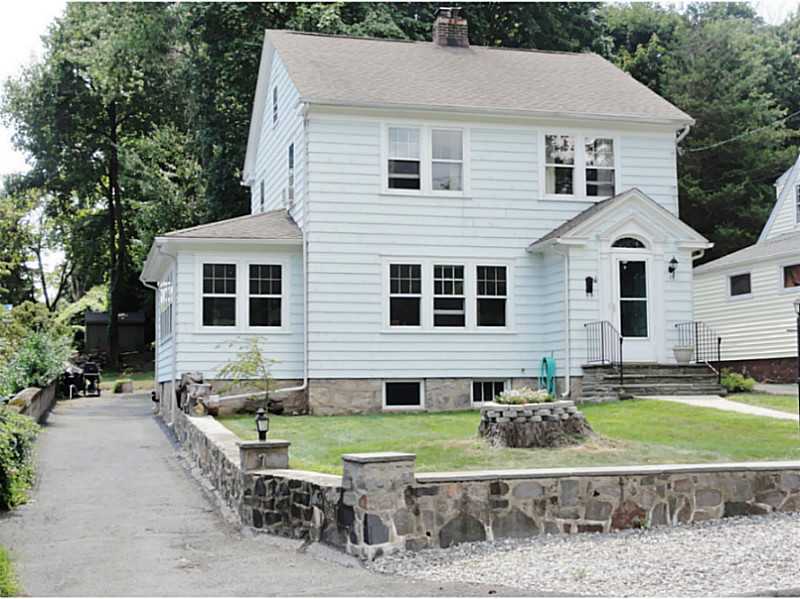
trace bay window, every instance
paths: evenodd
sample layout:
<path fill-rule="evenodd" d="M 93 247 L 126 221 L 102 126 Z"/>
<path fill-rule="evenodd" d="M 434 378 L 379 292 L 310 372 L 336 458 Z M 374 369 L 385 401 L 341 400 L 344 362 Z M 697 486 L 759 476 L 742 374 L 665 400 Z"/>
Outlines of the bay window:
<path fill-rule="evenodd" d="M 249 268 L 249 326 L 280 327 L 282 323 L 281 319 L 282 307 L 282 265 L 252 264 Z"/>
<path fill-rule="evenodd" d="M 434 265 L 433 289 L 433 327 L 465 327 L 464 265 Z"/>
<path fill-rule="evenodd" d="M 570 135 L 545 135 L 545 188 L 547 194 L 568 195 L 573 195 L 575 188 L 575 165 L 576 157 L 575 138 Z"/>
<path fill-rule="evenodd" d="M 432 190 L 437 191 L 463 191 L 463 135 L 461 130 L 433 129 L 431 133 L 432 157 Z"/>
<path fill-rule="evenodd" d="M 394 189 L 417 190 L 421 189 L 421 171 L 420 130 L 416 128 L 396 127 L 389 127 L 388 163 L 388 189 Z"/>
<path fill-rule="evenodd" d="M 614 146 L 613 139 L 607 138 L 585 138 L 585 155 L 586 195 L 590 197 L 612 197 L 615 192 L 615 171 Z"/>
<path fill-rule="evenodd" d="M 483 266 L 479 265 L 476 269 L 477 289 L 477 327 L 506 327 L 507 279 L 505 266 Z"/>
<path fill-rule="evenodd" d="M 236 326 L 236 264 L 229 264 L 213 263 L 211 264 L 203 264 L 202 271 L 203 278 L 202 285 L 202 318 L 203 326 Z"/>
<path fill-rule="evenodd" d="M 389 313 L 390 326 L 395 327 L 412 326 L 419 327 L 421 323 L 422 270 L 421 264 L 390 264 L 390 300 Z"/>

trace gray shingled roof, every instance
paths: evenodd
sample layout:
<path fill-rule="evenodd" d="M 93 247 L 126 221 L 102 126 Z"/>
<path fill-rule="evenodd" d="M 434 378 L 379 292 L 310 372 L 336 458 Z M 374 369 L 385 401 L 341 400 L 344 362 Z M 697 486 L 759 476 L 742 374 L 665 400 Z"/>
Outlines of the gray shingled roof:
<path fill-rule="evenodd" d="M 795 255 L 800 262 L 800 232 L 793 232 L 784 234 L 774 238 L 764 240 L 718 259 L 699 266 L 694 269 L 695 275 L 719 270 L 745 263 L 754 262 L 766 259 Z"/>
<path fill-rule="evenodd" d="M 183 238 L 212 239 L 242 239 L 265 240 L 302 240 L 302 232 L 286 210 L 275 210 L 267 212 L 249 215 L 197 226 L 167 233 L 163 237 L 168 239 Z"/>
<path fill-rule="evenodd" d="M 687 123 L 692 122 L 691 117 L 598 55 L 590 53 L 569 53 L 489 48 L 472 46 L 468 48 L 442 47 L 432 43 L 345 37 L 273 30 L 266 34 L 283 61 L 303 100 L 320 103 L 488 110 L 500 113 L 549 113 L 591 115 Z"/>
<path fill-rule="evenodd" d="M 532 250 L 548 241 L 562 237 L 596 214 L 602 211 L 607 207 L 615 200 L 621 197 L 621 194 L 596 203 L 571 219 L 562 224 L 531 244 L 528 249 Z"/>

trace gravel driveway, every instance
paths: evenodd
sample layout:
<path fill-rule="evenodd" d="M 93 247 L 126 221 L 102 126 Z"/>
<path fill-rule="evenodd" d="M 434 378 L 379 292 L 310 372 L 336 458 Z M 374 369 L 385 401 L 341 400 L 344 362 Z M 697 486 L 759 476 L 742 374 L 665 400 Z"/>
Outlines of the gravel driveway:
<path fill-rule="evenodd" d="M 543 536 L 532 539 L 465 544 L 446 550 L 435 550 L 384 557 L 369 566 L 377 571 L 437 582 L 456 581 L 503 585 L 519 589 L 537 589 L 568 594 L 630 596 L 723 596 L 800 588 L 800 571 L 797 566 L 800 552 L 800 515 L 773 514 L 768 516 L 737 518 L 688 526 L 606 534 L 585 534 L 569 536 Z"/>

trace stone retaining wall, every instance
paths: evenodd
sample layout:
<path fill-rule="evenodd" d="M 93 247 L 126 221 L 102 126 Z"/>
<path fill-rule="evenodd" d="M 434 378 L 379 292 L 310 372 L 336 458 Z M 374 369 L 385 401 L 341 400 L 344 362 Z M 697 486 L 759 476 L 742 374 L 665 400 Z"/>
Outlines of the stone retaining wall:
<path fill-rule="evenodd" d="M 491 424 L 515 422 L 519 423 L 557 421 L 573 418 L 581 418 L 580 414 L 573 401 L 564 400 L 546 403 L 515 405 L 510 405 L 495 403 L 489 403 L 481 408 L 481 420 Z"/>
<path fill-rule="evenodd" d="M 9 406 L 20 413 L 28 416 L 40 424 L 44 424 L 49 414 L 56 402 L 56 395 L 57 381 L 53 381 L 46 388 L 30 387 L 21 391 L 10 400 Z"/>
<path fill-rule="evenodd" d="M 545 533 L 566 534 L 676 525 L 740 515 L 800 511 L 800 462 L 762 462 L 715 464 L 489 471 L 485 472 L 415 473 L 415 454 L 381 453 L 343 455 L 343 477 L 293 470 L 242 471 L 237 437 L 212 417 L 193 417 L 177 412 L 173 430 L 191 460 L 244 525 L 283 535 L 320 540 L 364 559 L 403 550 L 415 551 L 430 547 L 447 547 L 461 542 L 527 537 Z"/>

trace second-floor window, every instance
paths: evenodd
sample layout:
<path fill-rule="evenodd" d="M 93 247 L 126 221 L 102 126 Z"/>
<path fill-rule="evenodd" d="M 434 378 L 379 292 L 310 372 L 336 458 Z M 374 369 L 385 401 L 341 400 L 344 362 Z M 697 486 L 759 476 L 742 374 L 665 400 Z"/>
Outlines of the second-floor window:
<path fill-rule="evenodd" d="M 584 196 L 588 198 L 601 198 L 613 196 L 616 191 L 616 169 L 615 142 L 613 138 L 567 134 L 549 133 L 544 135 L 544 191 L 546 195 L 557 196 Z"/>
<path fill-rule="evenodd" d="M 211 263 L 213 264 L 203 264 L 202 299 L 202 318 L 203 326 L 236 326 L 236 264 Z"/>
<path fill-rule="evenodd" d="M 576 157 L 575 138 L 570 135 L 545 135 L 545 190 L 547 194 L 573 195 L 575 191 L 575 166 Z"/>
<path fill-rule="evenodd" d="M 615 192 L 615 165 L 613 139 L 607 138 L 586 138 L 585 143 L 585 159 L 586 195 L 592 197 L 596 196 L 603 197 L 613 196 Z"/>
<path fill-rule="evenodd" d="M 294 145 L 290 144 L 288 151 L 288 184 L 287 188 L 288 200 L 290 204 L 294 201 L 295 194 L 294 187 L 295 171 L 294 170 L 295 166 L 294 157 Z"/>
<path fill-rule="evenodd" d="M 249 269 L 249 326 L 281 327 L 282 295 L 282 265 L 258 264 L 250 264 Z"/>
<path fill-rule="evenodd" d="M 421 163 L 420 130 L 415 128 L 395 127 L 389 127 L 388 163 L 388 189 L 396 189 L 417 190 L 421 189 Z"/>
<path fill-rule="evenodd" d="M 432 147 L 432 189 L 440 191 L 463 191 L 463 134 L 461 130 L 441 129 L 433 129 L 431 133 Z"/>

